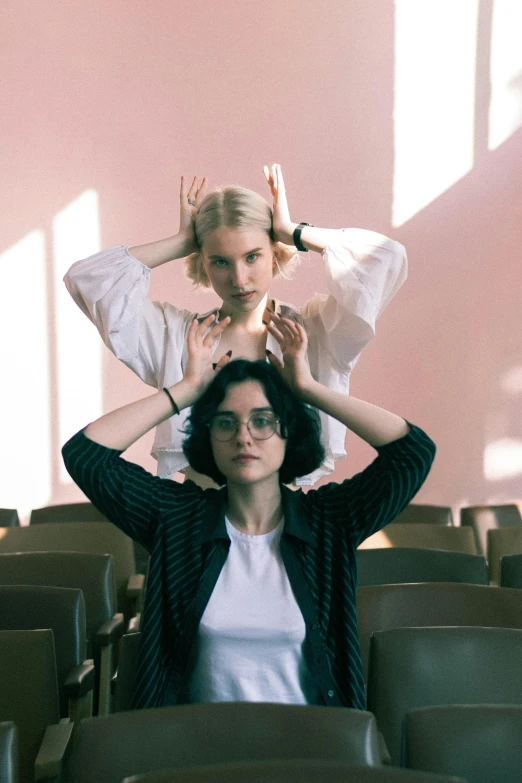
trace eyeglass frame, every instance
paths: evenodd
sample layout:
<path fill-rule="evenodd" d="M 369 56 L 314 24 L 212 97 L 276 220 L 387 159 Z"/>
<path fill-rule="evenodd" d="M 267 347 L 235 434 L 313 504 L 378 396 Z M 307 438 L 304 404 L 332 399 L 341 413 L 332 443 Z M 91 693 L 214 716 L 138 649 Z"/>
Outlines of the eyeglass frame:
<path fill-rule="evenodd" d="M 265 441 L 271 438 L 277 432 L 277 428 L 281 423 L 281 419 L 272 411 L 264 411 L 266 413 L 271 413 L 274 417 L 274 428 L 271 434 L 265 438 L 256 437 L 251 431 L 249 426 L 252 419 L 256 416 L 260 415 L 263 411 L 261 410 L 251 414 L 246 422 L 240 421 L 234 416 L 230 414 L 221 413 L 217 412 L 207 424 L 209 431 L 209 437 L 214 440 L 222 443 L 231 441 L 238 433 L 242 424 L 245 423 L 250 436 L 256 441 Z M 235 424 L 235 428 L 230 437 L 223 440 L 212 435 L 211 430 L 213 421 L 220 416 L 224 418 L 228 416 L 230 418 L 234 418 Z"/>

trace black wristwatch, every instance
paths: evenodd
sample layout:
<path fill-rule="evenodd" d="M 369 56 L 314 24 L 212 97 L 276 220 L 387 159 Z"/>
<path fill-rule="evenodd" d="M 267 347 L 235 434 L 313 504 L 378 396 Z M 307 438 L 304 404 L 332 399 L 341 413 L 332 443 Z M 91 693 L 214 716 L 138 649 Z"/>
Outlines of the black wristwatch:
<path fill-rule="evenodd" d="M 293 244 L 299 251 L 304 252 L 308 252 L 307 248 L 303 246 L 300 240 L 301 234 L 303 227 L 307 226 L 311 226 L 313 225 L 305 222 L 301 222 L 295 229 L 293 233 Z"/>

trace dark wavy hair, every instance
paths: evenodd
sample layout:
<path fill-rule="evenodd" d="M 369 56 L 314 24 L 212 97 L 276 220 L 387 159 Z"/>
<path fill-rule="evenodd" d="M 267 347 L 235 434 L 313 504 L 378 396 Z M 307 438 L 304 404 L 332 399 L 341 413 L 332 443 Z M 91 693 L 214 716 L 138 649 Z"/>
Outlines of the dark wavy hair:
<path fill-rule="evenodd" d="M 279 472 L 281 483 L 291 483 L 298 477 L 312 473 L 322 462 L 325 454 L 321 439 L 321 425 L 317 411 L 300 401 L 276 369 L 266 362 L 239 359 L 227 363 L 217 374 L 213 381 L 193 406 L 185 428 L 186 437 L 183 442 L 183 451 L 191 467 L 195 470 L 210 477 L 219 485 L 225 484 L 227 479 L 218 468 L 213 455 L 208 425 L 225 397 L 229 387 L 247 381 L 256 381 L 260 383 L 272 408 L 280 421 L 280 434 L 287 441 L 284 459 Z"/>

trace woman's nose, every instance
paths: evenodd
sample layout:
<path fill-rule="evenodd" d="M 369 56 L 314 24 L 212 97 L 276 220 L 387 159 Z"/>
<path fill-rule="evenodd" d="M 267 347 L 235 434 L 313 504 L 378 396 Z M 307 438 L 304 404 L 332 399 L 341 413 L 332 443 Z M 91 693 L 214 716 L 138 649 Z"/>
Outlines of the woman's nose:
<path fill-rule="evenodd" d="M 232 274 L 232 279 L 233 285 L 237 288 L 242 289 L 245 285 L 247 278 L 246 271 L 241 265 L 237 265 L 233 267 Z"/>
<path fill-rule="evenodd" d="M 236 438 L 237 442 L 241 444 L 246 443 L 252 443 L 252 437 L 248 428 L 248 423 L 242 422 L 238 424 L 238 429 L 236 434 Z"/>

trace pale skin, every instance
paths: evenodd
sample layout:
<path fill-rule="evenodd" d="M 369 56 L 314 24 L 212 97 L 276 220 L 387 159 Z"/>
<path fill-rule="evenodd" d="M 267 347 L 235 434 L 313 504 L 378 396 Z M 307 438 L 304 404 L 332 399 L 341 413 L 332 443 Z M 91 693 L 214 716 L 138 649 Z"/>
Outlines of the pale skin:
<path fill-rule="evenodd" d="M 254 409 L 270 406 L 261 383 L 249 381 L 230 387 L 218 410 L 232 412 L 240 425 L 233 439 L 224 443 L 212 441 L 213 453 L 218 466 L 227 479 L 228 499 L 227 516 L 236 527 L 247 534 L 258 535 L 274 530 L 282 516 L 279 470 L 284 458 L 285 442 L 277 430 L 269 440 L 256 441 L 249 432 L 247 422 Z M 306 359 L 307 335 L 302 326 L 287 319 L 275 317 L 268 328 L 281 346 L 283 362 L 271 354 L 269 359 L 300 399 L 341 421 L 347 428 L 374 447 L 383 446 L 408 434 L 409 426 L 401 417 L 369 403 L 329 389 L 312 378 Z M 167 395 L 162 391 L 102 416 L 84 430 L 88 438 L 109 448 L 125 450 L 147 432 L 172 415 L 172 407 Z M 227 326 L 227 318 L 213 326 L 215 318 L 212 314 L 200 324 L 195 320 L 190 327 L 187 340 L 188 358 L 184 378 L 169 389 L 180 410 L 192 406 L 221 368 L 230 360 L 228 356 L 222 356 L 215 370 L 212 364 L 212 345 Z"/>
<path fill-rule="evenodd" d="M 272 200 L 274 243 L 266 232 L 257 230 L 237 230 L 222 226 L 205 236 L 203 246 L 199 248 L 195 237 L 194 218 L 209 189 L 208 178 L 194 177 L 190 185 L 185 176 L 181 177 L 180 196 L 180 228 L 176 235 L 148 244 L 131 247 L 130 253 L 151 269 L 171 261 L 183 258 L 201 249 L 203 257 L 203 267 L 215 292 L 221 298 L 220 319 L 229 316 L 227 327 L 221 334 L 214 362 L 231 350 L 233 358 L 245 358 L 251 360 L 264 360 L 266 356 L 267 325 L 270 321 L 274 305 L 269 296 L 269 287 L 277 270 L 277 250 L 275 242 L 293 245 L 293 233 L 298 224 L 291 219 L 281 164 L 273 164 L 262 169 L 271 192 Z M 321 252 L 341 234 L 340 230 L 306 226 L 302 230 L 301 241 L 308 250 Z M 211 480 L 198 474 L 189 467 L 181 471 L 204 487 L 215 486 Z"/>

